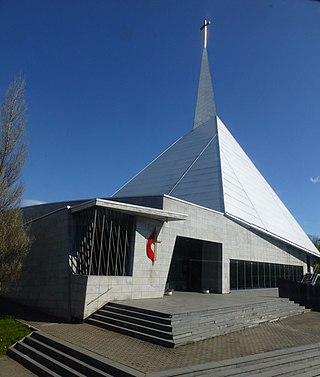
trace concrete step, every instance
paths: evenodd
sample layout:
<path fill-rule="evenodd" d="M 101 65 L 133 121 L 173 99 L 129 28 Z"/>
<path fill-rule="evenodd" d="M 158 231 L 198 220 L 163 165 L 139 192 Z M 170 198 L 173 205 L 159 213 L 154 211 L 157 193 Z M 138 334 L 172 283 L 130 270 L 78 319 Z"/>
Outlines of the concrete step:
<path fill-rule="evenodd" d="M 112 312 L 102 309 L 101 309 L 92 316 L 94 319 L 97 314 L 100 318 L 104 317 L 107 318 L 111 318 L 121 320 L 135 324 L 140 325 L 141 325 L 163 331 L 168 332 L 172 331 L 172 329 L 170 321 L 169 320 L 167 324 L 164 324 L 152 321 L 149 318 L 147 319 L 136 318 L 135 316 L 131 316 L 131 314 L 128 310 L 126 314 L 114 312 Z"/>
<path fill-rule="evenodd" d="M 271 308 L 275 308 L 278 306 L 284 307 L 285 306 L 296 306 L 296 304 L 288 299 L 279 298 L 267 301 L 260 302 L 256 302 L 252 304 L 236 305 L 227 307 L 210 309 L 211 308 L 195 310 L 191 313 L 196 313 L 197 316 L 206 315 L 207 313 L 211 313 L 215 312 L 218 315 L 224 315 L 228 313 L 240 312 L 241 311 L 259 310 L 259 309 L 263 310 L 267 310 Z M 188 317 L 190 314 L 190 312 L 184 312 L 182 313 L 175 313 L 173 317 L 179 318 Z"/>
<path fill-rule="evenodd" d="M 225 318 L 217 318 L 216 316 L 197 319 L 195 316 L 191 316 L 189 321 L 177 322 L 173 320 L 172 323 L 173 333 L 174 337 L 181 335 L 185 333 L 194 332 L 207 332 L 209 328 L 211 330 L 229 329 L 233 326 L 243 325 L 243 327 L 248 327 L 285 318 L 289 316 L 300 314 L 304 312 L 303 310 L 298 310 L 292 309 L 290 311 L 286 310 L 276 311 L 277 312 L 260 313 L 254 316 L 237 316 Z"/>
<path fill-rule="evenodd" d="M 192 325 L 188 328 L 184 328 L 183 331 L 174 329 L 173 334 L 174 339 L 180 339 L 190 334 L 194 335 L 204 333 L 221 334 L 225 331 L 227 331 L 234 327 L 242 328 L 246 326 L 248 327 L 251 324 L 246 322 L 240 321 L 242 322 L 236 321 L 231 321 L 227 323 L 222 325 L 212 325 L 208 324 L 208 326 L 196 326 L 196 324 Z"/>
<path fill-rule="evenodd" d="M 86 322 L 109 330 L 118 332 L 167 347 L 173 347 L 173 339 L 170 314 L 165 313 L 161 313 L 154 311 L 147 310 L 145 311 L 142 309 L 119 304 L 109 303 L 101 309 L 88 318 Z"/>
<path fill-rule="evenodd" d="M 8 355 L 31 371 L 40 376 L 78 376 L 99 377 L 122 376 L 130 377 L 133 376 L 138 376 L 142 377 L 144 374 L 130 368 L 122 365 L 77 346 L 44 333 L 36 331 L 16 344 L 8 350 Z"/>
<path fill-rule="evenodd" d="M 107 329 L 113 331 L 117 331 L 121 333 L 168 347 L 172 347 L 172 341 L 177 346 L 204 339 L 225 334 L 261 324 L 277 320 L 305 312 L 305 308 L 300 306 L 285 298 L 280 298 L 256 303 L 233 306 L 222 308 L 209 308 L 196 310 L 191 312 L 175 313 L 173 315 L 122 304 L 111 302 L 87 319 L 87 322 Z"/>
<path fill-rule="evenodd" d="M 320 343 L 314 345 L 310 345 L 281 350 L 260 354 L 252 355 L 240 358 L 210 363 L 166 371 L 150 373 L 147 377 L 182 376 L 188 377 L 195 376 L 213 376 L 218 377 L 241 376 L 257 376 L 261 377 L 290 376 L 319 376 L 320 372 Z"/>
<path fill-rule="evenodd" d="M 313 365 L 315 360 L 315 359 L 319 358 L 319 351 L 315 351 L 307 353 L 301 353 L 299 358 L 297 354 L 293 356 L 289 354 L 284 359 L 283 357 L 279 358 L 275 357 L 271 360 L 267 360 L 257 361 L 256 363 L 248 365 L 235 365 L 233 368 L 233 372 L 230 368 L 228 371 L 229 376 L 237 375 L 239 372 L 239 368 L 248 375 L 256 375 L 262 372 L 267 373 L 271 372 L 275 373 L 275 371 L 280 375 L 280 371 L 282 368 L 282 372 L 290 372 L 291 373 L 298 370 L 303 371 L 307 368 L 306 363 Z M 320 364 L 320 360 L 316 362 Z"/>
<path fill-rule="evenodd" d="M 47 368 L 43 365 L 27 355 L 23 353 L 22 353 L 15 348 L 9 348 L 7 351 L 7 355 L 14 360 L 38 376 L 49 377 L 60 377 L 60 375 L 54 372 Z"/>
<path fill-rule="evenodd" d="M 130 330 L 132 330 L 149 335 L 151 335 L 163 339 L 172 339 L 172 329 L 166 329 L 166 331 L 162 331 L 155 328 L 151 327 L 149 322 L 146 326 L 134 323 L 129 322 L 125 320 L 116 319 L 106 316 L 102 316 L 98 314 L 93 314 L 87 321 L 87 323 L 92 323 L 93 320 L 106 323 L 112 325 Z"/>
<path fill-rule="evenodd" d="M 140 332 L 133 329 L 131 329 L 105 322 L 90 318 L 87 322 L 96 326 L 104 328 L 108 330 L 113 331 L 139 339 L 165 347 L 169 348 L 173 348 L 174 347 L 174 343 L 172 338 L 170 339 L 162 338 L 149 334 Z"/>
<path fill-rule="evenodd" d="M 45 343 L 52 347 L 57 349 L 75 358 L 80 359 L 87 364 L 93 366 L 98 369 L 107 373 L 109 373 L 113 376 L 126 376 L 124 377 L 137 376 L 132 369 L 116 363 L 111 360 L 101 356 L 70 343 L 39 331 L 32 334 L 36 339 L 40 340 Z"/>
<path fill-rule="evenodd" d="M 157 317 L 167 318 L 171 318 L 171 314 L 162 312 L 155 311 L 147 309 L 145 309 L 133 306 L 124 305 L 117 302 L 110 302 L 105 306 L 116 307 L 122 309 L 126 309 L 131 311 L 132 312 L 141 313 Z"/>
<path fill-rule="evenodd" d="M 185 324 L 181 324 L 177 326 L 173 323 L 173 334 L 176 335 L 182 334 L 186 332 L 190 331 L 190 329 L 204 329 L 206 330 L 215 328 L 216 329 L 220 329 L 227 328 L 234 325 L 239 324 L 249 325 L 255 321 L 258 321 L 262 319 L 262 317 L 255 317 L 251 318 L 244 317 L 240 318 L 229 318 L 223 321 L 217 321 L 216 319 L 212 319 L 208 318 L 207 322 L 203 322 L 199 323 L 194 319 Z"/>
<path fill-rule="evenodd" d="M 276 321 L 281 319 L 285 317 L 273 316 L 275 317 L 272 317 L 256 319 L 253 321 L 233 321 L 223 325 L 217 326 L 202 326 L 200 327 L 192 326 L 188 329 L 182 332 L 177 331 L 173 327 L 173 337 L 175 346 L 178 346 L 198 341 L 217 336 L 225 335 L 226 334 L 252 327 L 257 326 L 261 324 Z M 286 317 L 289 316 L 287 312 L 285 318 Z"/>
<path fill-rule="evenodd" d="M 271 369 L 267 371 L 262 371 L 259 373 L 255 372 L 254 374 L 260 377 L 272 377 L 277 376 L 282 377 L 301 376 L 305 377 L 309 375 L 310 376 L 320 376 L 320 362 L 315 360 L 311 361 L 307 360 L 301 362 L 293 365 L 285 366 L 280 366 L 278 365 Z M 253 375 L 252 373 L 247 375 Z"/>
<path fill-rule="evenodd" d="M 81 373 L 86 376 L 100 376 L 105 377 L 110 375 L 90 365 L 83 362 L 80 358 L 76 358 L 69 355 L 64 352 L 60 351 L 56 348 L 50 346 L 32 337 L 27 337 L 24 342 L 34 349 L 41 352 L 46 355 L 50 356 L 52 359 L 56 360 L 65 365 Z"/>
<path fill-rule="evenodd" d="M 72 377 L 78 376 L 81 377 L 85 377 L 85 375 L 74 370 L 73 370 L 66 365 L 39 351 L 30 346 L 24 342 L 19 342 L 15 348 L 23 354 L 38 362 L 39 364 L 43 365 L 48 369 L 56 373 L 61 376 Z"/>
<path fill-rule="evenodd" d="M 105 311 L 111 313 L 119 314 L 128 315 L 135 318 L 150 321 L 156 323 L 167 325 L 171 325 L 171 315 L 170 317 L 166 317 L 147 314 L 140 311 L 138 312 L 134 310 L 130 310 L 130 307 L 126 306 L 126 308 L 121 307 L 117 306 L 113 306 L 109 303 L 102 307 L 99 311 Z"/>
<path fill-rule="evenodd" d="M 172 317 L 172 324 L 177 326 L 180 324 L 187 323 L 193 318 L 197 318 L 199 322 L 205 322 L 209 318 L 216 319 L 216 322 L 223 321 L 227 321 L 231 319 L 238 318 L 251 318 L 251 317 L 269 313 L 274 313 L 287 310 L 290 311 L 294 310 L 297 312 L 301 312 L 305 309 L 294 304 L 285 305 L 287 304 L 279 304 L 275 306 L 264 306 L 260 305 L 260 307 L 252 306 L 247 306 L 246 308 L 236 309 L 229 309 L 221 310 L 213 309 L 210 311 L 195 311 L 191 313 L 185 314 L 174 314 Z"/>
<path fill-rule="evenodd" d="M 193 332 L 183 334 L 173 338 L 176 347 L 190 343 L 192 343 L 206 339 L 227 334 L 232 332 L 239 331 L 245 328 L 246 327 L 242 324 L 235 324 L 237 325 L 230 326 L 227 328 L 217 329 L 212 329 L 204 331 L 200 331 L 198 332 L 195 330 L 191 331 Z"/>
<path fill-rule="evenodd" d="M 213 370 L 206 373 L 198 373 L 179 375 L 175 374 L 171 376 L 188 376 L 217 377 L 239 377 L 237 376 L 246 377 L 252 376 L 267 377 L 285 377 L 298 376 L 305 377 L 310 376 L 314 377 L 319 375 L 320 362 L 311 362 L 309 363 L 307 359 L 306 362 L 301 362 L 294 365 L 282 366 L 276 365 L 272 368 L 270 368 L 266 371 L 262 369 L 251 370 L 247 371 L 237 367 L 233 369 L 225 370 Z"/>

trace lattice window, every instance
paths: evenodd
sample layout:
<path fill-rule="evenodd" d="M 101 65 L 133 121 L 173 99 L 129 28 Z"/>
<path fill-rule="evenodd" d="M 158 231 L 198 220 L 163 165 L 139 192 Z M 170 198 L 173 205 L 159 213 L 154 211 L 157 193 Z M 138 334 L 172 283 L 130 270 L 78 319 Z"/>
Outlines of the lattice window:
<path fill-rule="evenodd" d="M 122 276 L 128 276 L 132 275 L 133 242 L 134 234 L 134 217 L 118 212 L 98 207 L 94 207 L 74 214 L 76 225 L 75 250 L 74 254 L 69 259 L 71 269 L 73 273 L 84 275 L 99 275 Z"/>

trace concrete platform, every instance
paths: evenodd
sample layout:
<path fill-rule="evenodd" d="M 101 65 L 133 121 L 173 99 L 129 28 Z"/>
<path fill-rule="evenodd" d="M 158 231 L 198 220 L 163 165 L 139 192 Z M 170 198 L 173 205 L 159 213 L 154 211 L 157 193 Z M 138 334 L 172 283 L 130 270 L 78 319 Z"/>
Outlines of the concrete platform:
<path fill-rule="evenodd" d="M 232 292 L 228 294 L 209 294 L 189 292 L 173 292 L 173 296 L 165 296 L 161 298 L 153 299 L 142 299 L 118 301 L 119 304 L 125 305 L 171 314 L 178 314 L 190 312 L 202 311 L 208 309 L 218 309 L 230 307 L 272 301 L 278 297 L 278 288 L 273 288 L 271 289 L 241 290 Z"/>
<path fill-rule="evenodd" d="M 167 296 L 157 299 L 152 299 L 117 301 L 110 302 L 86 320 L 90 324 L 169 348 L 175 348 L 184 345 L 250 327 L 304 313 L 309 310 L 284 298 L 278 298 L 278 289 L 265 289 L 267 290 L 237 291 L 226 295 L 183 292 L 174 292 L 172 296 Z"/>

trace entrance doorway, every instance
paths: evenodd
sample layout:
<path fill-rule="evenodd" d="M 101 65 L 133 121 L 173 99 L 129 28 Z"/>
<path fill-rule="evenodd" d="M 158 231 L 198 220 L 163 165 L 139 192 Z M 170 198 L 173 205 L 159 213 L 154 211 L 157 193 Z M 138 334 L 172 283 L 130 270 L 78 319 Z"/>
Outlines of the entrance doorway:
<path fill-rule="evenodd" d="M 204 290 L 208 290 L 212 292 L 220 293 L 222 289 L 222 244 L 178 236 L 176 239 L 167 282 L 167 288 L 180 291 L 200 292 Z"/>

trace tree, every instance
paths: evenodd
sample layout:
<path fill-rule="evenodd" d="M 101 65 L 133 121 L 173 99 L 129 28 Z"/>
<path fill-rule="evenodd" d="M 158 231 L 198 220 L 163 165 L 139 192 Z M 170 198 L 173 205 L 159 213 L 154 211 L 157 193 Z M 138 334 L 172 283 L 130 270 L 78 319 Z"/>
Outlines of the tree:
<path fill-rule="evenodd" d="M 320 251 L 320 238 L 316 236 L 312 235 L 309 235 L 310 240 L 312 241 L 316 248 Z"/>
<path fill-rule="evenodd" d="M 25 80 L 20 77 L 13 80 L 5 92 L 2 103 L 0 107 L 0 291 L 4 289 L 6 285 L 16 278 L 22 266 L 23 261 L 30 247 L 30 240 L 27 227 L 23 223 L 22 211 L 19 207 L 24 187 L 21 181 L 21 174 L 26 158 L 27 147 L 25 134 L 26 116 L 25 85 Z"/>

